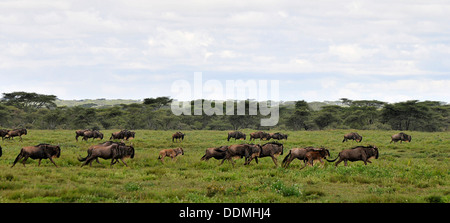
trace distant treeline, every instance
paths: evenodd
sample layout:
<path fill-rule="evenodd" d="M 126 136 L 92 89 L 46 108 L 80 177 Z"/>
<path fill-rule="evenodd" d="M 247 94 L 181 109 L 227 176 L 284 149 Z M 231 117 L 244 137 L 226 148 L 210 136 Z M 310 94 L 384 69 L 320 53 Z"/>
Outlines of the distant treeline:
<path fill-rule="evenodd" d="M 260 126 L 260 120 L 265 117 L 259 114 L 255 116 L 248 115 L 248 108 L 249 100 L 245 101 L 247 110 L 246 115 L 239 115 L 209 116 L 205 114 L 201 115 L 175 116 L 170 109 L 170 104 L 173 100 L 168 97 L 148 98 L 144 99 L 143 103 L 123 104 L 101 108 L 93 108 L 89 106 L 57 107 L 55 103 L 57 97 L 53 95 L 45 95 L 23 92 L 4 93 L 0 101 L 0 128 L 55 129 L 140 129 L 163 130 L 234 130 L 246 128 L 266 130 L 270 128 Z M 448 131 L 450 124 L 450 105 L 444 102 L 411 100 L 397 103 L 388 103 L 375 100 L 350 100 L 343 97 L 338 105 L 327 105 L 312 110 L 311 103 L 300 100 L 291 105 L 282 103 L 279 108 L 280 118 L 278 124 L 270 129 L 291 130 L 353 129 L 407 130 L 420 131 Z M 192 100 L 192 109 L 196 109 Z"/>

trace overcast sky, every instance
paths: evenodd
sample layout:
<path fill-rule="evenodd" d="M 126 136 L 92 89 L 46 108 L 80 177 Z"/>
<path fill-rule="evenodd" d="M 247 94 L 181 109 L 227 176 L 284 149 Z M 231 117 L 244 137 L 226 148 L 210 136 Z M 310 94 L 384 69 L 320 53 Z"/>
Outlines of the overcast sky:
<path fill-rule="evenodd" d="M 57 95 L 60 99 L 108 98 L 137 99 L 161 96 L 173 96 L 170 85 L 177 80 L 193 81 L 194 72 L 203 72 L 203 81 L 215 79 L 225 84 L 225 80 L 280 80 L 280 99 L 313 101 L 336 100 L 343 97 L 356 100 L 361 99 L 395 102 L 416 99 L 450 102 L 450 1 L 411 1 L 383 0 L 371 1 L 269 1 L 261 0 L 253 1 L 233 0 L 213 1 L 146 1 L 95 1 L 40 0 L 10 1 L 0 0 L 0 92 L 26 91 Z"/>

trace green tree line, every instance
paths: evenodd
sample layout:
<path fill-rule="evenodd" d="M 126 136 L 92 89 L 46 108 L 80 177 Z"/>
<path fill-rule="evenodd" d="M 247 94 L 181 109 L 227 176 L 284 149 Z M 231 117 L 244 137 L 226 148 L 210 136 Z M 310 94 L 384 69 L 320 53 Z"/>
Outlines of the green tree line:
<path fill-rule="evenodd" d="M 144 99 L 143 103 L 123 104 L 112 106 L 95 108 L 91 105 L 68 107 L 57 107 L 54 102 L 57 96 L 23 92 L 13 92 L 4 94 L 0 101 L 0 128 L 57 129 L 138 129 L 163 130 L 235 130 L 247 128 L 266 130 L 272 129 L 287 130 L 355 129 L 409 130 L 416 131 L 449 131 L 450 121 L 450 105 L 444 102 L 432 101 L 423 101 L 413 100 L 395 103 L 390 103 L 374 100 L 352 100 L 345 98 L 340 99 L 340 105 L 327 105 L 313 109 L 310 103 L 303 100 L 297 101 L 292 105 L 282 103 L 279 107 L 280 118 L 278 124 L 272 127 L 260 127 L 260 120 L 265 117 L 261 115 L 248 115 L 249 100 L 245 101 L 247 110 L 245 115 L 188 115 L 175 116 L 169 107 L 172 100 L 168 97 L 148 98 Z M 194 101 L 191 101 L 192 111 L 196 109 Z"/>

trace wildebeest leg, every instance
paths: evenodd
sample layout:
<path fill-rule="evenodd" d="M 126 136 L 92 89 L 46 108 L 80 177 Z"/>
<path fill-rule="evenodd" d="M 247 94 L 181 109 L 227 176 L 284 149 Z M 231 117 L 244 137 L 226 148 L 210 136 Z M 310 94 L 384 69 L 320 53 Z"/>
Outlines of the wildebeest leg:
<path fill-rule="evenodd" d="M 124 160 L 123 158 L 121 159 L 120 159 L 125 166 L 128 167 L 128 166 Z"/>
<path fill-rule="evenodd" d="M 52 157 L 49 157 L 49 160 L 56 166 L 54 167 L 58 167 L 54 161 L 53 161 Z M 39 162 L 40 162 L 40 161 L 39 160 Z"/>
<path fill-rule="evenodd" d="M 271 157 L 276 167 L 278 167 L 277 160 L 277 158 L 273 155 L 271 155 Z"/>
<path fill-rule="evenodd" d="M 349 161 L 345 160 L 344 161 L 344 166 L 347 166 L 347 162 Z"/>
<path fill-rule="evenodd" d="M 339 160 L 335 163 L 335 167 L 337 167 L 339 163 L 343 161 L 340 157 Z"/>
<path fill-rule="evenodd" d="M 41 161 L 43 159 L 39 159 L 38 164 L 39 167 L 41 163 Z"/>
<path fill-rule="evenodd" d="M 22 161 L 23 166 L 25 167 L 25 163 L 28 158 L 30 157 L 27 156 L 26 155 Z"/>
<path fill-rule="evenodd" d="M 308 162 L 305 162 L 303 167 L 299 169 L 301 170 L 306 167 L 307 163 Z"/>
<path fill-rule="evenodd" d="M 96 161 L 98 164 L 101 164 L 99 161 L 98 157 L 97 156 Z"/>

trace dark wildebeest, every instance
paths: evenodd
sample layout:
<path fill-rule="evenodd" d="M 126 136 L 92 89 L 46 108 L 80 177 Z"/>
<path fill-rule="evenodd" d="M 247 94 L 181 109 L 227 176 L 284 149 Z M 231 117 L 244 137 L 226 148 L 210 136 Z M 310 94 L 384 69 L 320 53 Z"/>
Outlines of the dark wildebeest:
<path fill-rule="evenodd" d="M 78 130 L 74 133 L 76 133 L 75 139 L 76 137 L 76 141 L 78 141 L 78 137 L 81 137 L 79 136 L 83 137 L 84 136 L 84 132 L 91 131 L 88 129 L 84 129 L 86 130 Z"/>
<path fill-rule="evenodd" d="M 179 138 L 180 142 L 185 139 L 184 138 L 184 136 L 186 135 L 181 132 L 176 132 L 176 133 L 172 135 L 172 142 L 173 142 L 175 141 L 173 140 L 178 141 Z"/>
<path fill-rule="evenodd" d="M 390 143 L 400 141 L 402 144 L 402 141 L 411 142 L 411 136 L 406 134 L 402 132 L 400 132 L 400 133 L 392 135 L 391 138 L 391 139 Z"/>
<path fill-rule="evenodd" d="M 261 158 L 270 156 L 272 159 L 276 167 L 277 165 L 278 167 L 277 160 L 277 156 L 282 155 L 283 155 L 283 144 L 276 142 L 270 142 L 261 146 L 262 150 L 259 156 L 254 158 L 256 159 L 254 160 L 258 161 L 258 158 Z M 248 162 L 248 163 L 249 164 L 251 161 Z"/>
<path fill-rule="evenodd" d="M 88 154 L 87 157 L 83 158 L 78 158 L 79 161 L 86 161 L 81 165 L 83 166 L 89 163 L 89 164 L 95 159 L 102 158 L 106 160 L 107 159 L 111 159 L 111 162 L 110 167 L 121 160 L 124 165 L 128 167 L 128 166 L 124 161 L 124 159 L 130 157 L 130 158 L 134 158 L 135 152 L 134 148 L 132 145 L 128 146 L 122 144 L 116 143 L 111 143 L 110 145 L 106 146 L 101 146 L 94 148 L 88 150 Z"/>
<path fill-rule="evenodd" d="M 278 132 L 276 133 L 270 134 L 270 138 L 280 140 L 284 139 L 287 140 L 288 136 L 287 134 L 283 134 Z"/>
<path fill-rule="evenodd" d="M 323 165 L 324 163 L 325 162 L 321 159 L 326 159 L 327 155 L 329 158 L 330 154 L 329 151 L 326 149 L 322 148 L 319 150 L 313 150 L 306 153 L 305 156 L 307 160 L 302 168 L 299 169 L 301 169 L 305 168 L 307 164 L 310 164 L 312 167 L 313 165 L 314 160 L 319 160 Z"/>
<path fill-rule="evenodd" d="M 346 134 L 345 133 L 344 138 L 342 142 L 345 142 L 349 140 L 353 140 L 357 142 L 361 142 L 362 140 L 362 136 L 361 136 L 357 133 L 354 132 L 350 133 Z"/>
<path fill-rule="evenodd" d="M 316 151 L 325 150 L 324 148 L 317 148 L 311 147 L 308 147 L 304 148 L 294 148 L 290 150 L 287 156 L 283 159 L 282 166 L 285 168 L 287 168 L 294 159 L 297 159 L 302 160 L 305 162 L 308 160 L 306 156 L 307 152 L 313 151 L 316 150 Z"/>
<path fill-rule="evenodd" d="M 40 166 L 42 158 L 43 159 L 48 159 L 57 167 L 56 163 L 53 160 L 54 157 L 59 158 L 60 156 L 61 150 L 59 145 L 56 146 L 47 144 L 40 144 L 36 146 L 24 147 L 22 148 L 19 154 L 14 161 L 13 165 L 10 167 L 14 167 L 14 166 L 19 160 L 23 158 L 22 162 L 25 168 L 25 163 L 28 158 L 37 159 L 39 159 L 39 163 L 38 166 Z"/>
<path fill-rule="evenodd" d="M 257 131 L 259 132 L 250 133 L 250 142 L 253 139 L 254 140 L 258 139 L 263 140 L 263 139 L 268 140 L 270 140 L 270 134 L 262 131 Z"/>
<path fill-rule="evenodd" d="M 351 149 L 344 150 L 340 152 L 337 158 L 333 160 L 328 160 L 327 158 L 327 161 L 332 162 L 336 161 L 339 157 L 339 159 L 335 164 L 336 168 L 340 162 L 344 161 L 344 165 L 347 166 L 347 161 L 352 161 L 350 162 L 358 161 L 362 160 L 366 166 L 367 162 L 371 163 L 370 158 L 375 157 L 375 159 L 378 159 L 379 154 L 378 152 L 378 148 L 375 146 L 358 146 Z"/>
<path fill-rule="evenodd" d="M 214 158 L 218 160 L 223 159 L 225 158 L 227 149 L 228 149 L 228 146 L 220 146 L 222 147 L 212 148 L 208 148 L 206 149 L 205 154 L 201 159 L 201 161 L 203 160 L 207 161 L 211 158 Z"/>
<path fill-rule="evenodd" d="M 93 140 L 97 138 L 100 138 L 98 139 L 102 140 L 104 136 L 103 133 L 100 132 L 96 130 L 90 131 L 88 130 L 83 133 L 83 139 L 81 139 L 87 141 L 89 137 L 90 138 L 93 138 Z"/>
<path fill-rule="evenodd" d="M 228 132 L 228 136 L 227 141 L 231 140 L 230 139 L 230 138 L 234 138 L 235 140 L 237 139 L 241 139 L 246 140 L 246 134 L 243 133 L 239 131 L 235 131 L 233 132 Z"/>
<path fill-rule="evenodd" d="M 164 163 L 164 158 L 167 156 L 171 158 L 173 160 L 171 161 L 176 161 L 176 157 L 180 155 L 184 155 L 184 151 L 183 148 L 179 148 L 181 147 L 174 149 L 165 149 L 160 151 L 158 159 L 160 159 L 161 162 Z"/>
<path fill-rule="evenodd" d="M 232 159 L 235 157 L 240 158 L 245 157 L 245 161 L 244 165 L 246 165 L 251 162 L 252 159 L 257 158 L 260 154 L 262 149 L 260 145 L 258 143 L 257 145 L 251 144 L 240 144 L 238 145 L 234 145 L 228 146 L 225 157 L 222 161 L 220 165 L 222 165 L 223 164 L 225 160 L 227 160 L 232 163 L 233 167 L 235 163 Z"/>
<path fill-rule="evenodd" d="M 1 129 L 0 132 L 0 137 L 2 137 L 2 142 L 10 130 L 5 129 Z"/>
<path fill-rule="evenodd" d="M 0 158 L 2 155 L 2 147 L 0 145 Z"/>
<path fill-rule="evenodd" d="M 8 132 L 8 134 L 4 137 L 8 139 L 10 138 L 15 139 L 13 138 L 18 136 L 20 137 L 20 141 L 22 141 L 22 137 L 20 136 L 25 135 L 27 135 L 27 130 L 23 128 L 21 129 L 15 129 Z"/>

